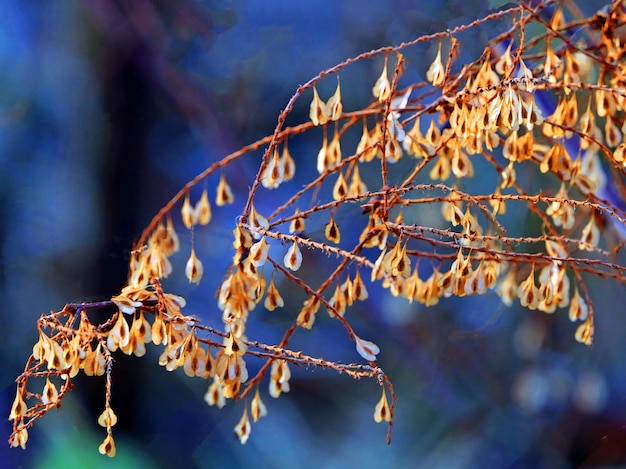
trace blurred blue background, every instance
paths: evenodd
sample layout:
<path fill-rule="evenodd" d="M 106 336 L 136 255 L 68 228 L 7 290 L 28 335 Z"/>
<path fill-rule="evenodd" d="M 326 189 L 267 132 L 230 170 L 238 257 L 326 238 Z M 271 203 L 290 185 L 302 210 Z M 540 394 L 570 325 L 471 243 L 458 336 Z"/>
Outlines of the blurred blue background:
<path fill-rule="evenodd" d="M 107 298 L 125 283 L 129 249 L 154 214 L 184 183 L 215 160 L 273 131 L 277 116 L 299 84 L 326 68 L 363 51 L 407 40 L 473 20 L 503 2 L 447 0 L 434 2 L 386 1 L 155 1 L 1 2 L 0 27 L 0 295 L 2 299 L 0 339 L 1 412 L 7 416 L 14 396 L 14 383 L 37 337 L 34 325 L 39 314 L 72 301 Z M 329 371 L 293 369 L 292 392 L 275 401 L 262 391 L 270 414 L 254 425 L 248 444 L 241 446 L 232 431 L 242 412 L 242 402 L 218 410 L 203 403 L 207 384 L 158 367 L 159 348 L 152 346 L 144 359 L 116 355 L 112 405 L 120 418 L 115 433 L 118 455 L 113 461 L 99 455 L 96 448 L 106 433 L 95 422 L 104 405 L 104 380 L 80 376 L 60 412 L 52 412 L 34 425 L 26 452 L 0 443 L 0 466 L 5 467 L 386 467 L 569 467 L 626 464 L 626 357 L 623 306 L 626 296 L 622 285 L 590 281 L 596 312 L 596 340 L 591 351 L 573 341 L 574 328 L 562 310 L 553 315 L 503 307 L 495 294 L 458 301 L 448 300 L 428 309 L 396 299 L 369 285 L 371 300 L 348 311 L 359 334 L 382 347 L 379 363 L 392 379 L 398 396 L 391 446 L 385 444 L 386 427 L 374 423 L 372 415 L 381 390 L 373 381 L 357 382 Z M 213 296 L 227 264 L 234 210 L 215 210 L 215 221 L 198 232 L 197 252 L 211 267 L 199 289 L 172 280 L 166 286 L 189 299 L 188 311 L 219 327 L 221 318 Z M 337 322 L 321 316 L 313 331 L 297 331 L 292 346 L 307 353 L 348 362 L 360 360 Z M 371 84 L 380 72 L 381 60 L 364 62 L 341 74 L 345 110 L 369 103 Z M 255 312 L 249 337 L 274 343 L 295 318 L 300 299 L 287 298 L 285 311 Z M 227 176 L 240 202 L 246 195 L 261 153 L 238 162 Z M 320 140 L 299 140 L 289 147 L 298 164 L 296 185 L 307 181 L 306 167 L 313 168 Z M 437 47 L 430 43 L 407 52 L 409 79 L 421 79 Z M 483 26 L 465 36 L 464 55 L 494 32 Z M 308 101 L 297 104 L 290 123 L 307 121 Z M 336 80 L 320 82 L 321 98 L 331 96 Z M 180 270 L 186 261 L 185 247 L 173 261 Z M 0 436 L 6 442 L 11 426 L 4 420 Z M 218 175 L 208 181 L 214 188 Z"/>

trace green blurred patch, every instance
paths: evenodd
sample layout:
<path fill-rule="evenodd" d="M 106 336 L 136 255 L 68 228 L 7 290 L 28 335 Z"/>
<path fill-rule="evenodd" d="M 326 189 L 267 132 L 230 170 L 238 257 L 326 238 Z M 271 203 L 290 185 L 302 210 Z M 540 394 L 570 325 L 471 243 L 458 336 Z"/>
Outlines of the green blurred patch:
<path fill-rule="evenodd" d="M 65 428 L 54 428 L 49 434 L 49 439 L 45 449 L 36 461 L 34 467 L 50 469 L 56 468 L 71 469 L 129 468 L 137 469 L 158 467 L 146 455 L 134 448 L 131 440 L 114 435 L 117 453 L 113 459 L 102 455 L 98 452 L 98 446 L 106 435 L 106 431 L 99 432 L 80 430 L 75 426 L 66 429 L 64 425 L 60 425 Z"/>

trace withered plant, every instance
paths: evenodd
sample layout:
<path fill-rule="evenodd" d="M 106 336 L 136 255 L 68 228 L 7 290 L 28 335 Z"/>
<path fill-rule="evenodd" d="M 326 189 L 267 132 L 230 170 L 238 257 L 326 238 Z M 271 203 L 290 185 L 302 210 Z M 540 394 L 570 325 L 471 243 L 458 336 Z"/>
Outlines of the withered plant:
<path fill-rule="evenodd" d="M 371 403 L 375 422 L 387 422 L 389 441 L 396 397 L 391 378 L 377 364 L 377 337 L 361 337 L 359 322 L 349 311 L 353 303 L 367 301 L 369 282 L 378 282 L 392 295 L 432 307 L 444 297 L 478 295 L 494 290 L 506 306 L 518 301 L 527 309 L 570 315 L 573 339 L 591 347 L 594 335 L 593 293 L 585 284 L 593 275 L 623 287 L 625 281 L 626 201 L 626 60 L 626 7 L 617 0 L 589 18 L 581 15 L 571 2 L 543 1 L 524 2 L 458 27 L 364 53 L 329 68 L 298 87 L 280 115 L 273 133 L 215 162 L 189 182 L 154 217 L 132 249 L 127 283 L 109 301 L 73 303 L 38 318 L 39 336 L 17 382 L 17 392 L 9 417 L 13 424 L 10 446 L 25 448 L 29 428 L 50 409 L 58 407 L 78 374 L 106 377 L 103 411 L 97 422 L 107 430 L 99 451 L 111 457 L 116 454 L 113 431 L 117 418 L 111 406 L 111 384 L 115 353 L 143 356 L 149 343 L 162 347 L 159 363 L 169 371 L 182 367 L 186 375 L 208 380 L 205 402 L 221 408 L 229 401 L 241 401 L 242 417 L 234 430 L 244 444 L 257 420 L 268 413 L 262 394 L 276 398 L 290 390 L 291 366 L 327 368 L 354 378 L 371 378 L 381 386 L 380 401 Z M 197 227 L 211 223 L 212 211 L 240 203 L 232 228 L 232 262 L 219 280 L 215 313 L 221 315 L 224 329 L 209 327 L 184 309 L 186 300 L 166 290 L 166 277 L 183 274 L 173 270 L 169 259 L 179 251 L 179 235 L 192 239 L 184 274 L 190 282 L 200 284 L 206 267 L 193 246 L 205 234 Z M 296 329 L 311 329 L 325 310 L 353 343 L 362 362 L 346 364 L 319 358 L 289 347 Z M 369 77 L 373 98 L 369 103 L 342 101 L 342 73 L 356 62 L 373 61 L 382 67 L 379 76 Z M 279 343 L 258 343 L 247 319 L 259 307 L 291 319 Z M 487 40 L 480 55 L 464 64 L 457 61 L 461 34 L 484 25 L 501 32 Z M 247 194 L 234 194 L 228 181 L 236 176 L 232 165 L 243 158 L 258 162 L 258 170 Z M 407 80 L 404 72 L 410 51 L 419 44 L 432 44 L 438 54 L 424 59 L 423 80 Z M 329 276 L 316 285 L 301 278 L 313 256 L 333 268 Z M 291 154 L 288 145 L 300 139 L 319 139 L 318 154 Z M 288 124 L 295 103 L 303 100 L 311 104 L 308 122 Z M 280 289 L 300 292 L 306 299 L 297 311 L 286 310 Z M 533 221 L 520 233 L 504 215 L 512 210 Z M 311 160 L 317 166 L 303 186 L 291 180 Z M 317 89 L 322 80 L 337 83 L 333 96 L 321 96 Z M 115 310 L 105 322 L 94 322 L 94 310 Z M 252 359 L 263 362 L 257 373 L 250 377 L 247 365 Z M 203 188 L 199 200 L 191 200 L 194 187 Z M 424 209 L 435 207 L 438 217 L 424 216 Z M 471 182 L 477 167 L 481 171 L 480 183 Z M 357 228 L 361 236 L 343 236 Z"/>

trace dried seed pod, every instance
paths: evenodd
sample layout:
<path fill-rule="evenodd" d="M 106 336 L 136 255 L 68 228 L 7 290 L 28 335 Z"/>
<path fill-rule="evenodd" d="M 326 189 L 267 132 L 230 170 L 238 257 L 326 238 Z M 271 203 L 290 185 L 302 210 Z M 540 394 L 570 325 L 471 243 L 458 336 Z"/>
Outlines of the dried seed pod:
<path fill-rule="evenodd" d="M 575 333 L 575 338 L 578 342 L 582 343 L 591 347 L 593 342 L 594 330 L 594 326 L 591 313 L 589 314 L 586 319 L 577 329 Z"/>
<path fill-rule="evenodd" d="M 372 89 L 373 96 L 378 99 L 379 102 L 383 102 L 387 100 L 391 93 L 391 86 L 388 78 L 387 69 L 387 58 L 386 56 L 382 72 L 378 79 L 376 81 Z"/>
<path fill-rule="evenodd" d="M 192 247 L 190 256 L 186 264 L 185 273 L 188 280 L 191 283 L 199 284 L 202 278 L 203 274 L 203 266 L 201 262 L 197 257 L 195 253 L 195 249 Z"/>
<path fill-rule="evenodd" d="M 101 455 L 106 455 L 109 457 L 114 457 L 116 454 L 116 449 L 114 440 L 110 432 L 101 444 L 100 444 L 98 449 Z"/>
<path fill-rule="evenodd" d="M 298 244 L 295 240 L 288 250 L 284 258 L 284 265 L 288 268 L 293 271 L 297 271 L 300 267 L 302 262 L 302 255 L 299 248 Z"/>
<path fill-rule="evenodd" d="M 366 193 L 368 190 L 366 184 L 362 180 L 360 176 L 358 166 L 354 166 L 351 181 L 348 188 L 348 194 L 346 194 L 350 197 L 356 197 Z"/>
<path fill-rule="evenodd" d="M 311 329 L 315 321 L 317 311 L 319 310 L 320 303 L 318 297 L 311 297 L 304 302 L 303 306 L 300 311 L 296 321 L 297 325 L 305 329 Z"/>
<path fill-rule="evenodd" d="M 382 390 L 382 394 L 381 398 L 377 404 L 375 408 L 374 416 L 374 420 L 378 423 L 382 421 L 391 422 L 392 417 L 390 408 L 387 399 L 384 387 Z"/>
<path fill-rule="evenodd" d="M 189 193 L 187 193 L 185 197 L 181 211 L 182 221 L 186 228 L 191 229 L 197 222 L 197 215 L 193 207 L 191 206 Z"/>
<path fill-rule="evenodd" d="M 253 244 L 250 250 L 248 257 L 252 265 L 256 267 L 260 267 L 264 265 L 267 259 L 269 251 L 269 242 L 268 244 L 264 235 L 259 242 Z"/>
<path fill-rule="evenodd" d="M 445 79 L 445 69 L 442 62 L 441 57 L 441 43 L 439 43 L 438 51 L 436 56 L 434 60 L 429 67 L 426 73 L 427 80 L 435 86 L 440 86 L 444 83 Z"/>
<path fill-rule="evenodd" d="M 284 392 L 289 392 L 290 390 L 289 380 L 291 376 L 290 370 L 286 361 L 277 359 L 272 362 L 270 379 L 269 388 L 269 392 L 272 397 L 277 398 Z"/>
<path fill-rule="evenodd" d="M 349 192 L 349 188 L 341 170 L 339 173 L 337 180 L 334 185 L 332 194 L 335 201 L 339 200 L 347 196 Z"/>
<path fill-rule="evenodd" d="M 226 404 L 226 400 L 223 393 L 223 384 L 216 375 L 213 380 L 204 396 L 205 402 L 210 406 L 214 405 L 218 408 L 223 408 Z"/>
<path fill-rule="evenodd" d="M 323 125 L 327 123 L 329 119 L 326 110 L 326 106 L 322 100 L 319 97 L 317 90 L 315 86 L 313 86 L 314 97 L 311 103 L 310 108 L 309 116 L 314 125 Z"/>
<path fill-rule="evenodd" d="M 221 206 L 228 204 L 234 203 L 234 198 L 232 190 L 230 186 L 227 182 L 225 178 L 224 174 L 222 174 L 219 181 L 216 192 L 216 205 Z"/>
<path fill-rule="evenodd" d="M 575 290 L 574 295 L 571 301 L 568 313 L 569 319 L 573 322 L 578 320 L 583 321 L 587 320 L 589 310 L 587 305 L 583 297 L 579 293 L 578 289 L 576 287 Z"/>
<path fill-rule="evenodd" d="M 330 308 L 328 311 L 329 316 L 333 318 L 337 316 L 343 317 L 345 313 L 347 305 L 347 295 L 346 291 L 342 290 L 341 286 L 337 285 L 333 294 L 328 304 L 334 309 L 334 313 Z"/>
<path fill-rule="evenodd" d="M 283 171 L 283 181 L 285 182 L 289 181 L 294 178 L 296 168 L 295 166 L 295 162 L 288 150 L 286 143 L 285 142 L 283 149 L 280 160 L 280 164 L 282 165 Z"/>
<path fill-rule="evenodd" d="M 16 396 L 12 405 L 9 417 L 9 420 L 13 420 L 13 421 L 21 419 L 24 417 L 28 408 L 25 401 L 24 401 L 22 389 L 18 385 Z"/>
<path fill-rule="evenodd" d="M 289 233 L 293 234 L 294 233 L 300 233 L 305 231 L 305 225 L 304 218 L 299 216 L 300 210 L 296 209 L 295 213 L 295 217 L 290 223 L 289 229 Z"/>
<path fill-rule="evenodd" d="M 253 204 L 250 211 L 249 221 L 251 228 L 251 234 L 255 239 L 259 239 L 263 236 L 263 232 L 269 228 L 269 221 L 262 215 L 256 211 L 256 210 Z"/>
<path fill-rule="evenodd" d="M 326 114 L 331 121 L 337 121 L 340 117 L 342 113 L 342 107 L 340 85 L 339 78 L 338 78 L 336 91 L 331 97 L 326 104 Z"/>
<path fill-rule="evenodd" d="M 284 301 L 275 285 L 274 278 L 271 278 L 269 286 L 267 290 L 266 298 L 264 302 L 264 306 L 268 311 L 272 311 L 278 307 L 284 307 Z"/>
<path fill-rule="evenodd" d="M 520 300 L 521 305 L 527 307 L 532 310 L 537 309 L 539 302 L 539 293 L 538 289 L 535 284 L 534 277 L 534 263 L 528 276 L 519 286 L 517 295 Z"/>
<path fill-rule="evenodd" d="M 130 332 L 129 327 L 124 315 L 118 313 L 117 319 L 112 329 L 109 331 L 107 339 L 107 346 L 110 351 L 114 351 L 118 349 L 118 347 L 125 347 L 128 345 L 130 338 Z"/>
<path fill-rule="evenodd" d="M 211 206 L 209 201 L 208 196 L 207 188 L 205 187 L 194 209 L 194 217 L 198 224 L 202 225 L 206 225 L 210 222 L 212 215 Z"/>
<path fill-rule="evenodd" d="M 267 415 L 267 407 L 260 398 L 259 389 L 257 388 L 254 396 L 251 402 L 251 411 L 252 417 L 254 422 L 256 422 L 262 417 Z"/>
<path fill-rule="evenodd" d="M 326 224 L 325 229 L 325 235 L 328 240 L 333 243 L 338 244 L 340 243 L 340 232 L 333 215 L 331 215 L 330 221 Z"/>
<path fill-rule="evenodd" d="M 28 432 L 26 426 L 22 426 L 17 428 L 19 429 L 9 438 L 9 442 L 11 447 L 21 447 L 22 449 L 26 449 L 26 444 L 28 440 Z"/>
<path fill-rule="evenodd" d="M 362 339 L 355 335 L 355 340 L 357 352 L 365 359 L 369 361 L 376 361 L 376 356 L 380 351 L 379 347 L 375 344 L 373 342 Z"/>
<path fill-rule="evenodd" d="M 108 405 L 103 412 L 98 418 L 98 424 L 103 427 L 108 428 L 114 426 L 117 422 L 117 416 Z"/>
<path fill-rule="evenodd" d="M 273 152 L 269 159 L 268 163 L 260 177 L 262 186 L 269 189 L 275 189 L 283 182 L 284 176 L 284 166 L 276 148 L 275 147 Z"/>
<path fill-rule="evenodd" d="M 54 404 L 58 401 L 58 391 L 55 385 L 51 382 L 49 378 L 46 378 L 46 383 L 43 390 L 42 395 L 42 401 L 43 405 Z"/>

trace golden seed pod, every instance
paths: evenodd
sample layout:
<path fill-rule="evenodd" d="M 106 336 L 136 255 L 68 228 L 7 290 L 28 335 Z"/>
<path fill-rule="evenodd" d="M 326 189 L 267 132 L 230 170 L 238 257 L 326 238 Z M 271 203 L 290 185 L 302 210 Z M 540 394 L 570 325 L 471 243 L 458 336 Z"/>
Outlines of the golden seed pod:
<path fill-rule="evenodd" d="M 216 206 L 222 206 L 228 204 L 234 203 L 234 198 L 232 190 L 230 186 L 227 182 L 225 178 L 224 174 L 222 174 L 219 181 L 216 192 Z"/>
<path fill-rule="evenodd" d="M 369 361 L 376 361 L 376 356 L 380 351 L 379 347 L 375 344 L 373 342 L 362 339 L 355 335 L 354 337 L 356 345 L 357 352 L 365 359 Z"/>
<path fill-rule="evenodd" d="M 314 96 L 310 106 L 310 111 L 309 116 L 314 125 L 323 125 L 327 123 L 329 119 L 326 110 L 326 106 L 322 100 L 319 97 L 316 87 L 313 87 Z"/>
<path fill-rule="evenodd" d="M 278 307 L 284 307 L 284 301 L 278 290 L 275 285 L 274 278 L 272 277 L 267 291 L 266 298 L 264 302 L 264 306 L 268 311 L 272 311 Z"/>
<path fill-rule="evenodd" d="M 116 449 L 114 440 L 111 434 L 108 434 L 104 441 L 100 444 L 98 449 L 101 455 L 106 455 L 109 457 L 114 457 L 116 454 Z"/>
<path fill-rule="evenodd" d="M 191 206 L 189 193 L 187 193 L 185 197 L 181 211 L 182 221 L 186 228 L 191 229 L 197 222 L 197 217 L 196 212 L 192 206 Z"/>
<path fill-rule="evenodd" d="M 103 427 L 109 428 L 113 426 L 117 423 L 117 417 L 111 408 L 107 406 L 103 412 L 98 418 L 98 424 Z"/>
<path fill-rule="evenodd" d="M 244 407 L 244 411 L 242 417 L 234 428 L 235 433 L 239 439 L 241 444 L 245 444 L 249 438 L 251 430 L 251 425 L 248 416 L 247 407 Z"/>
<path fill-rule="evenodd" d="M 325 229 L 325 235 L 328 241 L 336 244 L 340 244 L 340 232 L 338 227 L 335 221 L 334 216 L 331 215 L 330 221 L 326 224 Z"/>
<path fill-rule="evenodd" d="M 277 399 L 282 392 L 286 393 L 290 391 L 289 380 L 291 376 L 291 372 L 286 361 L 277 359 L 272 362 L 269 389 L 269 395 Z"/>
<path fill-rule="evenodd" d="M 378 423 L 383 422 L 381 421 L 391 422 L 392 417 L 390 408 L 387 399 L 385 390 L 383 387 L 382 391 L 382 395 L 375 408 L 374 416 L 374 420 Z"/>
<path fill-rule="evenodd" d="M 326 104 L 326 114 L 331 121 L 336 121 L 341 117 L 343 107 L 342 107 L 340 86 L 339 77 L 335 93 L 331 97 Z"/>
<path fill-rule="evenodd" d="M 194 211 L 194 217 L 198 224 L 202 225 L 206 225 L 210 222 L 212 215 L 211 206 L 208 197 L 207 188 L 205 187 L 202 193 L 201 197 L 196 204 Z"/>
<path fill-rule="evenodd" d="M 254 422 L 256 422 L 262 417 L 267 415 L 267 408 L 263 401 L 261 400 L 258 387 L 251 402 L 251 411 L 252 417 Z"/>
<path fill-rule="evenodd" d="M 294 241 L 288 250 L 284 258 L 284 265 L 288 268 L 293 271 L 297 271 L 300 267 L 302 262 L 302 255 L 297 242 Z"/>
<path fill-rule="evenodd" d="M 191 283 L 199 284 L 202 278 L 203 274 L 203 266 L 200 260 L 196 256 L 194 248 L 192 247 L 190 256 L 186 264 L 185 273 L 188 280 Z"/>
<path fill-rule="evenodd" d="M 383 102 L 387 100 L 391 93 L 391 86 L 388 78 L 387 67 L 387 59 L 385 56 L 385 60 L 382 72 L 378 79 L 376 81 L 372 89 L 372 93 L 374 97 L 378 99 L 379 102 Z"/>
<path fill-rule="evenodd" d="M 442 62 L 441 57 L 441 42 L 438 48 L 438 52 L 434 60 L 428 69 L 426 73 L 426 77 L 429 82 L 435 86 L 440 86 L 444 83 L 445 79 L 445 69 Z"/>

